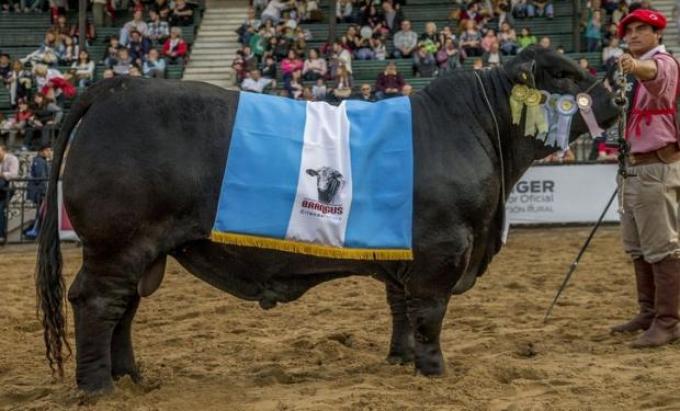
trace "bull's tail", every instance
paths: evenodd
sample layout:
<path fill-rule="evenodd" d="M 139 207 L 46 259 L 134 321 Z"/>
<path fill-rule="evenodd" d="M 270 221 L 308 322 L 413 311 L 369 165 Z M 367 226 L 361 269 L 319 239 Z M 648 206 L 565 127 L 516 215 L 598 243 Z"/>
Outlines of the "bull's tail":
<path fill-rule="evenodd" d="M 66 337 L 66 321 L 64 305 L 65 286 L 62 274 L 62 259 L 58 234 L 58 215 L 57 186 L 64 155 L 71 134 L 82 117 L 90 107 L 95 97 L 99 93 L 88 91 L 78 100 L 65 120 L 54 146 L 54 160 L 49 178 L 45 209 L 42 221 L 39 237 L 39 245 L 35 278 L 37 297 L 37 308 L 38 316 L 42 321 L 44 332 L 44 342 L 46 346 L 46 356 L 52 371 L 63 377 L 63 352 L 65 348 L 70 356 L 71 349 Z"/>

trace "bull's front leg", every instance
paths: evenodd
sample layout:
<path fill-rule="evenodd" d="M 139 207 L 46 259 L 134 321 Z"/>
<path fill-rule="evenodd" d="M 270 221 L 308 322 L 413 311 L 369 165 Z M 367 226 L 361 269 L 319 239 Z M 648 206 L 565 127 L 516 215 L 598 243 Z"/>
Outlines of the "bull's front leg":
<path fill-rule="evenodd" d="M 443 374 L 445 367 L 440 345 L 440 336 L 442 323 L 447 307 L 450 296 L 424 297 L 419 297 L 407 295 L 407 313 L 410 324 L 414 332 L 415 346 L 415 363 L 416 371 L 426 376 L 439 376 Z"/>
<path fill-rule="evenodd" d="M 392 334 L 389 352 L 387 360 L 390 364 L 406 364 L 414 361 L 414 339 L 413 332 L 407 314 L 407 305 L 406 298 L 403 286 L 389 281 L 386 284 L 387 301 L 389 305 L 392 316 Z"/>

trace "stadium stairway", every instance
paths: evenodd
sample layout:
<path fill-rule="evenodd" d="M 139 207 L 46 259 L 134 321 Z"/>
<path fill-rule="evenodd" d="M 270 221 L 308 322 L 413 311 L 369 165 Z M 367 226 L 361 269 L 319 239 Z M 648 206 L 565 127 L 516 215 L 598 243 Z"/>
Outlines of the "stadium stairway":
<path fill-rule="evenodd" d="M 209 0 L 206 5 L 206 9 L 191 52 L 191 57 L 184 73 L 183 80 L 195 80 L 207 82 L 225 88 L 234 88 L 234 75 L 233 70 L 230 66 L 235 53 L 239 48 L 238 38 L 235 31 L 246 17 L 247 9 L 241 0 Z"/>
<path fill-rule="evenodd" d="M 654 8 L 660 11 L 667 17 L 668 21 L 667 27 L 664 31 L 664 36 L 663 41 L 667 48 L 672 51 L 676 57 L 680 57 L 680 33 L 678 25 L 673 17 L 673 8 L 676 1 L 674 0 L 653 0 L 652 5 Z"/>

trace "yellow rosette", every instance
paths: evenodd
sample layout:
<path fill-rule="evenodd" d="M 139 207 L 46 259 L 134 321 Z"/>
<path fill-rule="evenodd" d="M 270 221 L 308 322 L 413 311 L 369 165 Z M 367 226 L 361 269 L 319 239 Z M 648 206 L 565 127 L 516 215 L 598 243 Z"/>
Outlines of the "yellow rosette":
<path fill-rule="evenodd" d="M 529 93 L 529 88 L 524 85 L 515 85 L 511 92 L 510 101 L 510 105 L 513 125 L 517 125 L 521 122 L 522 109 L 524 105 L 526 99 Z"/>
<path fill-rule="evenodd" d="M 543 95 L 538 89 L 529 89 L 526 96 L 525 101 L 527 108 L 525 123 L 525 129 L 524 136 L 532 136 L 542 132 L 547 132 L 548 126 L 544 113 L 540 106 Z"/>

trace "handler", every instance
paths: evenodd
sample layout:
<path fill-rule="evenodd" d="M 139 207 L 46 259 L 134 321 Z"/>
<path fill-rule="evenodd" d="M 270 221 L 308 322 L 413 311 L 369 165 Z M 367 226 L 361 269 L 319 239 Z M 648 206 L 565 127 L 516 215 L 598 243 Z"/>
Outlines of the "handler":
<path fill-rule="evenodd" d="M 611 328 L 615 332 L 630 332 L 645 330 L 631 345 L 636 348 L 662 346 L 680 337 L 680 330 L 678 308 L 680 292 L 680 249 L 678 213 L 680 190 L 680 150 L 676 120 L 676 108 L 680 70 L 678 64 L 661 43 L 662 31 L 666 26 L 666 18 L 658 11 L 637 9 L 620 21 L 618 35 L 626 40 L 630 54 L 621 55 L 619 62 L 623 71 L 633 83 L 629 98 L 628 121 L 626 125 L 626 137 L 631 153 L 625 160 L 630 176 L 617 182 L 622 193 L 624 214 L 620 217 L 624 249 L 633 258 L 640 311 L 636 317 L 627 323 Z"/>

